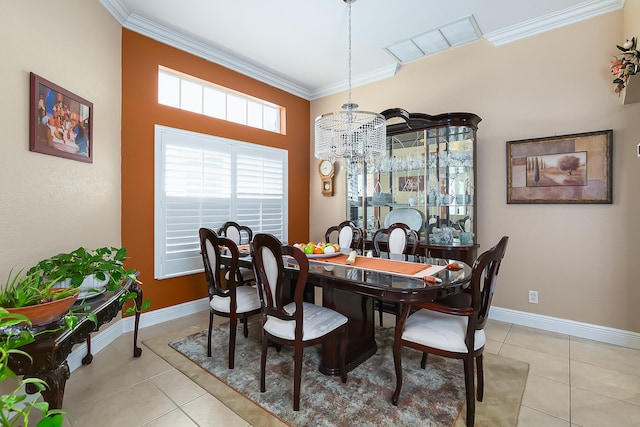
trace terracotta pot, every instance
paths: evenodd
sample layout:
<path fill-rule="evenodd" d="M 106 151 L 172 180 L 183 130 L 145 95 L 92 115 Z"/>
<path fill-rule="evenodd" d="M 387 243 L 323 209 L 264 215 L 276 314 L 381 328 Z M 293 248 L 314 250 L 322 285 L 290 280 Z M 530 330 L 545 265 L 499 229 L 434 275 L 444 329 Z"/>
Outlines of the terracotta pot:
<path fill-rule="evenodd" d="M 59 319 L 66 314 L 78 298 L 79 292 L 74 293 L 76 294 L 58 300 L 31 306 L 12 308 L 6 308 L 7 312 L 21 314 L 27 317 L 31 320 L 33 326 L 46 325 Z"/>

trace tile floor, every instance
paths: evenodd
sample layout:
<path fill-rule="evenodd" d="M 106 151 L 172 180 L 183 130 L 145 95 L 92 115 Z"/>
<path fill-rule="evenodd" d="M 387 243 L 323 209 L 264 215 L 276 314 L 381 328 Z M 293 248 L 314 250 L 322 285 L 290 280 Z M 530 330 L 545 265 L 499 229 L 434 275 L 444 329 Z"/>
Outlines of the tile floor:
<path fill-rule="evenodd" d="M 584 427 L 621 426 L 640 426 L 640 351 L 491 320 L 486 329 L 488 341 L 485 351 L 529 362 L 530 370 L 519 418 L 519 427 L 580 426 Z M 139 360 L 131 357 L 131 334 L 125 334 L 95 356 L 92 365 L 81 367 L 73 372 L 67 384 L 63 407 L 74 417 L 64 425 L 78 427 L 99 425 L 120 427 L 149 426 L 159 427 L 220 426 L 249 426 L 249 424 L 144 346 L 142 356 Z M 203 312 L 162 324 L 142 329 L 140 342 L 173 329 L 193 328 L 193 332 L 206 329 L 209 313 Z"/>

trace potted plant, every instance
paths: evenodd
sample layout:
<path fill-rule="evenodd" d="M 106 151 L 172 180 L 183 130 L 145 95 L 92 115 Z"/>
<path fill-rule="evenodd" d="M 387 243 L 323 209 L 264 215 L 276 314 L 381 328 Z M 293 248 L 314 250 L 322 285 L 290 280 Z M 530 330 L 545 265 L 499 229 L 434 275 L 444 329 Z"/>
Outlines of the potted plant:
<path fill-rule="evenodd" d="M 39 411 L 43 418 L 38 422 L 37 427 L 58 427 L 62 426 L 64 411 L 55 409 L 50 410 L 47 402 L 38 400 L 40 393 L 48 386 L 43 380 L 35 378 L 18 378 L 8 365 L 9 357 L 13 354 L 20 354 L 30 359 L 32 358 L 19 348 L 34 341 L 34 336 L 28 328 L 22 328 L 17 325 L 24 324 L 31 326 L 29 318 L 20 314 L 11 313 L 0 307 L 0 382 L 10 379 L 17 381 L 17 387 L 8 394 L 0 395 L 0 426 L 14 426 L 21 422 L 24 427 L 28 427 L 30 414 L 34 410 Z M 24 390 L 26 385 L 31 385 L 37 389 L 34 401 L 28 401 Z"/>
<path fill-rule="evenodd" d="M 33 325 L 46 325 L 59 319 L 67 313 L 78 297 L 79 291 L 74 288 L 55 288 L 56 280 L 50 281 L 43 276 L 42 272 L 37 269 L 31 269 L 29 273 L 21 277 L 21 271 L 13 277 L 11 273 L 0 291 L 0 306 L 10 312 L 28 317 Z M 66 323 L 73 322 L 68 318 Z"/>
<path fill-rule="evenodd" d="M 103 282 L 103 286 L 113 291 L 129 279 L 139 284 L 135 270 L 126 270 L 123 265 L 127 249 L 109 247 L 87 250 L 82 247 L 68 254 L 59 254 L 41 261 L 29 269 L 25 275 L 21 276 L 22 270 L 15 275 L 10 273 L 6 283 L 0 289 L 0 382 L 12 377 L 18 381 L 17 387 L 9 394 L 0 396 L 0 426 L 14 426 L 21 422 L 27 427 L 31 411 L 36 410 L 42 413 L 42 419 L 36 427 L 62 427 L 62 415 L 66 412 L 59 410 L 50 410 L 47 402 L 27 401 L 23 386 L 28 385 L 36 388 L 38 394 L 47 387 L 47 383 L 37 378 L 18 379 L 14 372 L 7 366 L 10 354 L 19 354 L 30 359 L 30 355 L 18 348 L 34 341 L 36 335 L 52 331 L 48 329 L 35 333 L 31 326 L 52 324 L 55 329 L 67 327 L 73 329 L 78 323 L 77 310 L 86 311 L 87 305 L 83 304 L 74 310 L 68 311 L 77 299 L 86 276 L 94 276 Z M 60 303 L 64 303 L 58 314 L 42 320 L 31 313 L 23 314 L 20 310 L 24 309 L 29 310 L 48 309 Z M 126 310 L 125 315 L 150 307 L 148 298 L 139 308 L 135 303 L 136 292 L 130 291 L 120 296 L 120 304 L 130 299 L 134 300 L 134 306 Z M 65 326 L 53 325 L 53 321 L 59 319 L 62 315 L 65 319 Z M 95 313 L 87 312 L 87 317 L 97 324 Z"/>
<path fill-rule="evenodd" d="M 62 286 L 66 286 L 80 289 L 81 298 L 92 291 L 99 292 L 106 288 L 113 290 L 122 284 L 124 280 L 129 279 L 138 283 L 134 270 L 125 269 L 123 262 L 126 258 L 126 247 L 103 247 L 91 250 L 81 247 L 69 253 L 62 253 L 43 260 L 30 269 L 29 274 L 33 271 L 40 271 L 47 280 L 60 282 Z"/>

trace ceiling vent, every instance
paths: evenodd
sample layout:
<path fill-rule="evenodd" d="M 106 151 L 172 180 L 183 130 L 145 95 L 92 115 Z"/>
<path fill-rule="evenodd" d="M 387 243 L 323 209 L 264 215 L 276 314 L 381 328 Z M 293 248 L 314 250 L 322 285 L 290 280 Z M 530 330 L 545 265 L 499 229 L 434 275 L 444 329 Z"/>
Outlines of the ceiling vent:
<path fill-rule="evenodd" d="M 398 63 L 403 64 L 455 47 L 480 39 L 482 36 L 478 26 L 473 16 L 470 16 L 453 22 L 436 29 L 416 35 L 406 40 L 400 41 L 384 48 Z"/>

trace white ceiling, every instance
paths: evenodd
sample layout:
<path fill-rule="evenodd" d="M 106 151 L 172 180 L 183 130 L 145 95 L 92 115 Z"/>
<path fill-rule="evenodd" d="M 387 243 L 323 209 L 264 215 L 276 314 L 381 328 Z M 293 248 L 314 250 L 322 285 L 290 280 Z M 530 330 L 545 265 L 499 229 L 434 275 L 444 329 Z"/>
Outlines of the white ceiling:
<path fill-rule="evenodd" d="M 341 0 L 100 0 L 103 6 L 126 28 L 212 61 L 304 98 L 313 100 L 348 88 L 348 5 Z M 393 76 L 400 66 L 383 48 L 468 16 L 474 16 L 483 38 L 496 46 L 616 10 L 624 6 L 624 0 L 359 0 L 352 4 L 352 87 Z"/>

